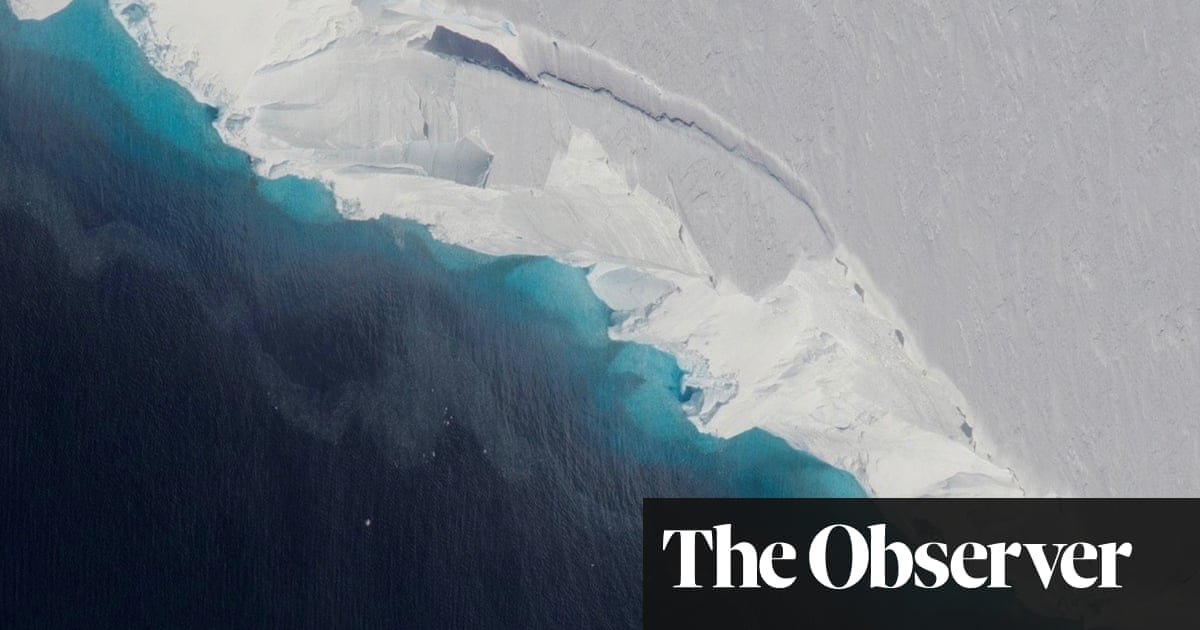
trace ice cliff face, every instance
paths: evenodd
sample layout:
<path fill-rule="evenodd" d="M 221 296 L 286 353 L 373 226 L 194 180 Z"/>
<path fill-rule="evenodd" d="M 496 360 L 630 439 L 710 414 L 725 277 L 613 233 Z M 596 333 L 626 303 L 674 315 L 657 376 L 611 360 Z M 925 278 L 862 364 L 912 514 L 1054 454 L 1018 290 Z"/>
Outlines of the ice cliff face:
<path fill-rule="evenodd" d="M 1077 490 L 1055 465 L 1024 453 L 1009 433 L 1067 431 L 1064 416 L 1006 415 L 990 404 L 977 413 L 949 379 L 926 363 L 917 345 L 937 349 L 960 338 L 969 350 L 1017 356 L 1027 341 L 998 336 L 989 346 L 974 345 L 967 325 L 930 330 L 927 309 L 958 313 L 977 306 L 977 293 L 956 292 L 957 273 L 974 274 L 979 253 L 1001 245 L 965 227 L 944 203 L 941 217 L 921 216 L 916 203 L 944 187 L 945 172 L 909 155 L 905 137 L 921 148 L 933 140 L 910 135 L 915 124 L 940 138 L 939 113 L 899 86 L 905 109 L 834 89 L 835 73 L 813 73 L 811 67 L 840 67 L 822 48 L 834 46 L 822 32 L 807 38 L 779 26 L 816 30 L 811 17 L 789 4 L 707 20 L 671 3 L 540 6 L 496 3 L 459 9 L 418 1 L 289 0 L 188 2 L 111 0 L 111 8 L 161 71 L 222 111 L 217 127 L 225 141 L 248 152 L 266 177 L 292 174 L 321 179 L 336 193 L 345 216 L 364 219 L 389 214 L 426 222 L 440 238 L 485 252 L 539 254 L 590 267 L 593 290 L 619 313 L 612 335 L 658 346 L 675 354 L 703 395 L 687 409 L 701 429 L 727 436 L 758 425 L 854 475 L 879 495 L 1013 494 L 1022 491 L 1007 462 L 1039 490 Z M 869 267 L 882 277 L 922 275 L 935 289 L 899 302 L 915 324 L 904 324 L 864 271 Z M 937 239 L 955 239 L 951 227 L 973 238 L 970 248 L 944 252 Z M 861 112 L 861 137 L 845 138 L 848 112 Z M 1017 370 L 991 387 L 1027 386 L 1025 372 Z M 919 181 L 881 173 L 904 164 Z M 879 72 L 844 82 L 892 80 Z M 888 156 L 873 155 L 877 143 L 887 141 Z M 1024 392 L 1006 389 L 1019 405 Z M 963 195 L 966 209 L 981 203 Z"/>

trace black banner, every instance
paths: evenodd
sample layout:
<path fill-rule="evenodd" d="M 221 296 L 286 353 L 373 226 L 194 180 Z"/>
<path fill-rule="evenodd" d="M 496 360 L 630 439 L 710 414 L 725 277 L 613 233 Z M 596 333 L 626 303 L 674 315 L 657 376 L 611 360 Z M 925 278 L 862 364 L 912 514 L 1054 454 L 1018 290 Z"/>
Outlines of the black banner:
<path fill-rule="evenodd" d="M 723 500 L 651 499 L 644 502 L 644 619 L 646 628 L 1121 628 L 1200 628 L 1200 500 L 1098 499 L 995 500 Z"/>

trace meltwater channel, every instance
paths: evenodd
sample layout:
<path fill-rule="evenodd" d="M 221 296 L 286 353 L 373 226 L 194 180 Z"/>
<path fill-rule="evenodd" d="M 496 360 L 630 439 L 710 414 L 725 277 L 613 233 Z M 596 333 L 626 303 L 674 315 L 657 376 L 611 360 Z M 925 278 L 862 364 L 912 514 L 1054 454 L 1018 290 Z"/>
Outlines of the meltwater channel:
<path fill-rule="evenodd" d="M 211 126 L 215 114 L 155 72 L 99 0 L 80 0 L 46 22 L 20 22 L 0 7 L 0 461 L 1 469 L 0 564 L 18 569 L 0 575 L 1 626 L 88 625 L 550 627 L 636 626 L 640 621 L 640 506 L 647 496 L 859 496 L 862 492 L 851 477 L 757 430 L 726 441 L 699 433 L 681 412 L 681 372 L 672 358 L 651 348 L 608 339 L 609 311 L 590 292 L 582 271 L 541 258 L 486 257 L 433 241 L 422 227 L 394 220 L 344 221 L 322 186 L 299 180 L 266 181 L 255 176 L 246 156 L 222 144 Z"/>

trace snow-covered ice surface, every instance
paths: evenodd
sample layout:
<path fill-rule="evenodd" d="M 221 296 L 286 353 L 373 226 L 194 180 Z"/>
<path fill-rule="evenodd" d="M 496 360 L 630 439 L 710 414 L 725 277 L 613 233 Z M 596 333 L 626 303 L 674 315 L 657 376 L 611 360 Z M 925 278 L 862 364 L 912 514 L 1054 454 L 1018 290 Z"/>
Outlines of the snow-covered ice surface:
<path fill-rule="evenodd" d="M 982 6 L 967 15 L 929 5 L 765 2 L 749 7 L 668 0 L 634 3 L 486 0 L 451 6 L 413 0 L 111 1 L 112 8 L 161 71 L 222 111 L 217 126 L 225 140 L 251 154 L 262 174 L 311 176 L 329 184 L 352 219 L 389 214 L 426 222 L 439 238 L 493 254 L 528 253 L 590 266 L 593 290 L 619 313 L 612 334 L 672 351 L 705 394 L 689 411 L 702 429 L 724 436 L 758 425 L 854 475 L 878 495 L 1188 493 L 1200 489 L 1199 396 L 1187 389 L 1200 373 L 1196 331 L 1200 298 L 1187 280 L 1197 268 L 1197 114 L 1188 96 L 1197 91 L 1200 10 L 1080 5 Z"/>
<path fill-rule="evenodd" d="M 1087 495 L 1195 495 L 1200 490 L 1200 283 L 1200 249 L 1195 246 L 1200 228 L 1200 6 L 1194 3 L 1078 2 L 958 3 L 758 2 L 723 11 L 720 4 L 665 0 L 637 3 L 564 3 L 557 0 L 471 0 L 466 9 L 483 15 L 492 10 L 523 26 L 546 29 L 633 68 L 663 89 L 706 104 L 775 153 L 809 182 L 810 199 L 842 246 L 858 258 L 904 318 L 903 332 L 918 343 L 925 359 L 945 370 L 974 406 L 973 423 L 986 428 L 990 449 L 1020 473 L 1025 489 Z"/>

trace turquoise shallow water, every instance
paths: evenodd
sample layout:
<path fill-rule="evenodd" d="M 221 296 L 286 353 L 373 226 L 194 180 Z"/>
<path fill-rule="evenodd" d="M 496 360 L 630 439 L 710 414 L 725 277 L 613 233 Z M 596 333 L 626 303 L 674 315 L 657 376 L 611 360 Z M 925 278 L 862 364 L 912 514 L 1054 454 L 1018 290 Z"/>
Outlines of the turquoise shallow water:
<path fill-rule="evenodd" d="M 389 625 L 522 627 L 637 624 L 640 604 L 640 501 L 647 496 L 859 496 L 853 478 L 758 430 L 727 440 L 698 433 L 682 412 L 681 371 L 672 357 L 648 347 L 609 340 L 611 313 L 589 290 L 584 271 L 534 257 L 489 257 L 437 242 L 420 226 L 393 220 L 355 222 L 339 219 L 326 189 L 294 178 L 271 183 L 254 176 L 246 156 L 222 144 L 211 126 L 215 113 L 155 73 L 100 0 L 80 0 L 45 23 L 19 23 L 0 10 L 0 165 L 0 267 L 4 272 L 4 372 L 6 499 L 30 507 L 31 528 L 1 562 L 31 569 L 16 589 L 30 598 L 24 621 L 56 623 L 83 601 L 81 618 L 137 619 L 157 625 L 187 617 L 206 625 Z"/>

